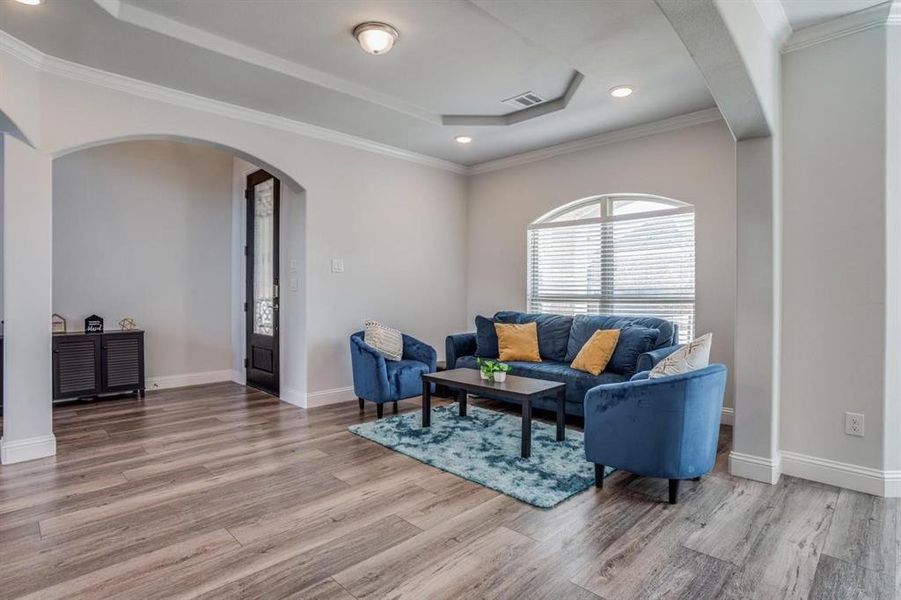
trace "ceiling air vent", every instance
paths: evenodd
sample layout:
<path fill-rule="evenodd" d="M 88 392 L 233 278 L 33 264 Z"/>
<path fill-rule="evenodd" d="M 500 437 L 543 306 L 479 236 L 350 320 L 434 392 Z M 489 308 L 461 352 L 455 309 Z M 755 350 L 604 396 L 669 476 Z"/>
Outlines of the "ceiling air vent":
<path fill-rule="evenodd" d="M 516 109 L 522 109 L 531 107 L 544 102 L 544 99 L 540 97 L 536 94 L 530 91 L 529 91 L 502 101 L 503 103 Z"/>

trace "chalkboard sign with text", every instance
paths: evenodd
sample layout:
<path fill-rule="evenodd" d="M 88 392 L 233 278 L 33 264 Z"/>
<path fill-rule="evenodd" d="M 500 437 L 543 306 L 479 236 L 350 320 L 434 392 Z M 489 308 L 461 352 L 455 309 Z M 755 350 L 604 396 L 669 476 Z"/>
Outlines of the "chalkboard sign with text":
<path fill-rule="evenodd" d="M 96 315 L 91 315 L 85 319 L 84 331 L 88 333 L 100 333 L 104 331 L 104 322 L 102 318 Z"/>

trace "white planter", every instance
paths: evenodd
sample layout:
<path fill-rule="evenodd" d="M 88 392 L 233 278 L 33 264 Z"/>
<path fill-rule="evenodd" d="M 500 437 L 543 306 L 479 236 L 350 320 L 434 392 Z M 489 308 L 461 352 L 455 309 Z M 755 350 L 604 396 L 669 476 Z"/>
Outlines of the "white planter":
<path fill-rule="evenodd" d="M 505 381 L 506 379 L 507 373 L 498 371 L 498 372 L 493 373 L 494 381 L 500 383 Z"/>
<path fill-rule="evenodd" d="M 481 379 L 485 380 L 489 380 L 490 378 L 490 376 L 483 371 L 481 369 L 480 372 Z"/>

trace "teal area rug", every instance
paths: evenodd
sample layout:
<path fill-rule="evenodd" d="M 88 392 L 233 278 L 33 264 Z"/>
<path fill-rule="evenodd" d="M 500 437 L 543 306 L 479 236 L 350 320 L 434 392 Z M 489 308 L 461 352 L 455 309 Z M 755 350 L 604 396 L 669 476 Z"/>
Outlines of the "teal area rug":
<path fill-rule="evenodd" d="M 351 432 L 423 462 L 498 491 L 535 506 L 549 508 L 594 485 L 594 468 L 585 458 L 582 432 L 567 429 L 565 442 L 555 442 L 555 426 L 533 420 L 531 459 L 524 459 L 520 457 L 521 419 L 515 415 L 469 406 L 467 417 L 459 417 L 458 404 L 433 408 L 430 428 L 421 428 L 421 411 L 350 426 Z"/>

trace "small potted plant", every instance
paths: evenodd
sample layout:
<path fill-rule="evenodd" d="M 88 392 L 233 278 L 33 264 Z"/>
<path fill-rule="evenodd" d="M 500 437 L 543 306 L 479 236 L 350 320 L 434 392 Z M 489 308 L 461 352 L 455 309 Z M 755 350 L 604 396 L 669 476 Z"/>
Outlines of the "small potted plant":
<path fill-rule="evenodd" d="M 509 365 L 492 360 L 477 358 L 477 364 L 479 367 L 480 375 L 483 380 L 492 380 L 496 382 L 504 382 L 507 374 L 511 369 Z"/>
<path fill-rule="evenodd" d="M 480 372 L 481 379 L 486 380 L 490 380 L 493 371 L 492 366 L 494 361 L 481 358 L 477 358 L 477 364 L 479 368 Z"/>
<path fill-rule="evenodd" d="M 510 366 L 504 363 L 499 362 L 495 362 L 493 366 L 493 370 L 492 374 L 494 381 L 499 383 L 505 381 L 508 372 L 512 370 Z"/>

